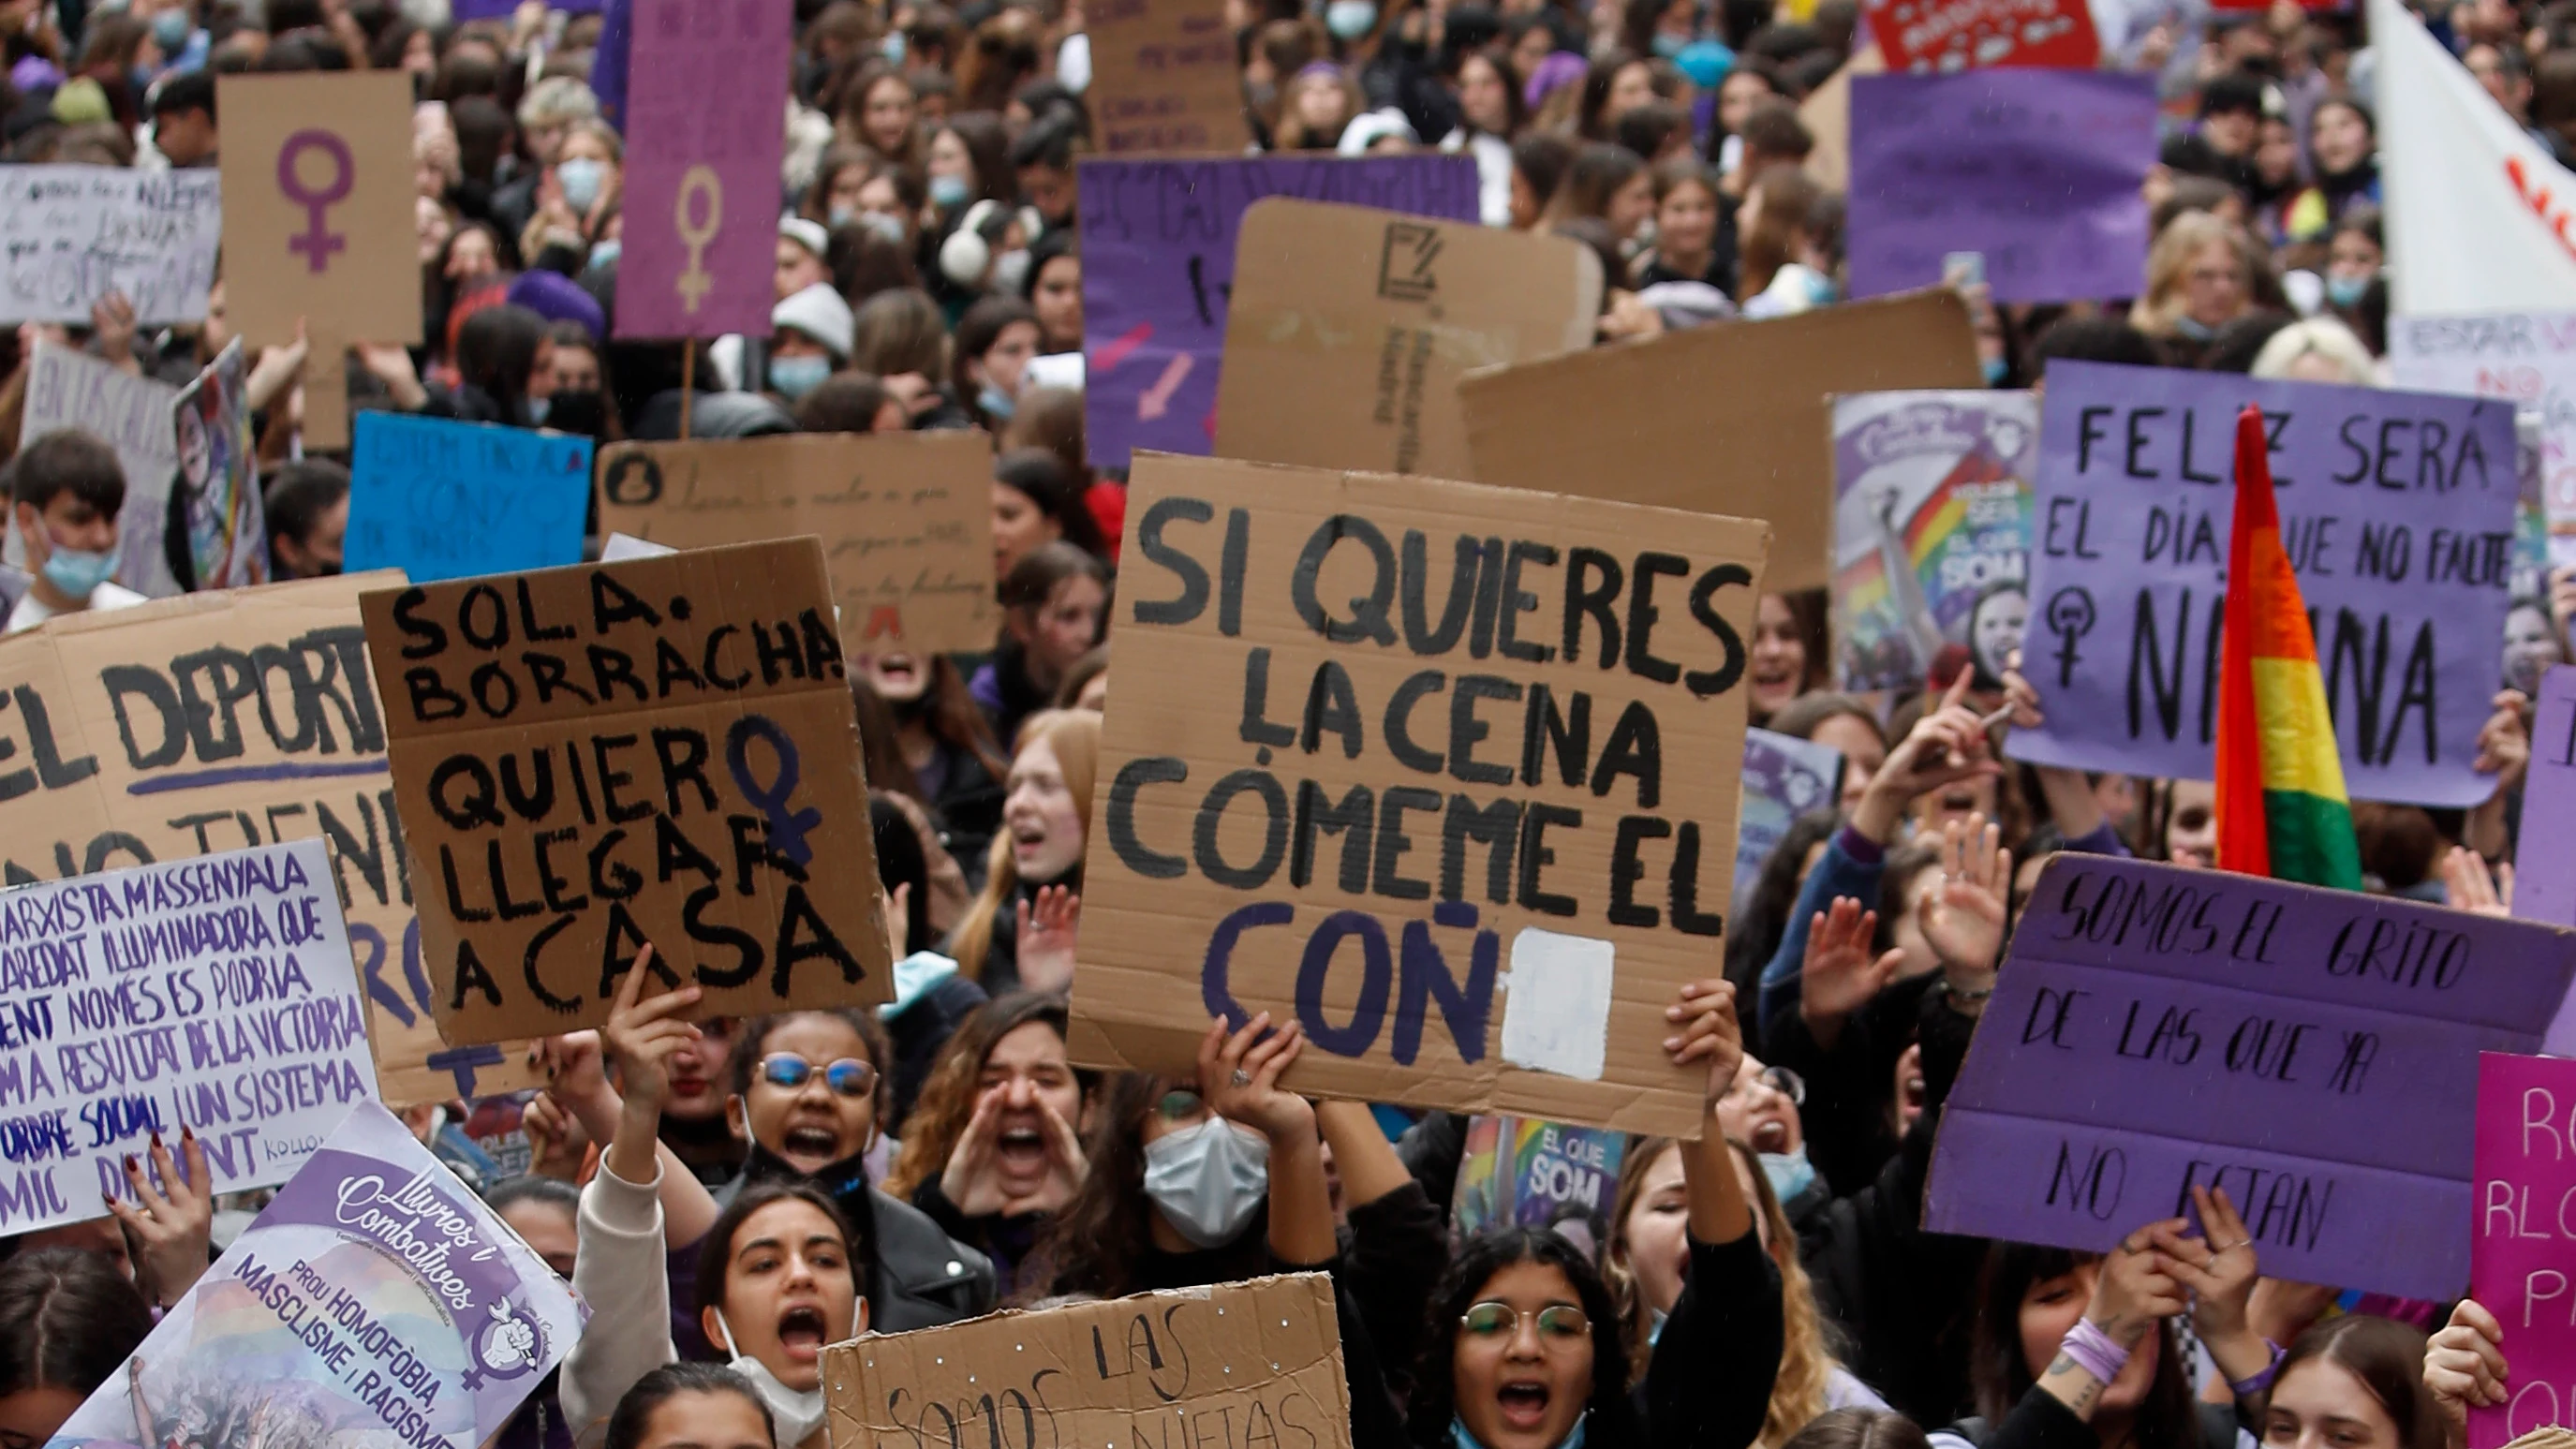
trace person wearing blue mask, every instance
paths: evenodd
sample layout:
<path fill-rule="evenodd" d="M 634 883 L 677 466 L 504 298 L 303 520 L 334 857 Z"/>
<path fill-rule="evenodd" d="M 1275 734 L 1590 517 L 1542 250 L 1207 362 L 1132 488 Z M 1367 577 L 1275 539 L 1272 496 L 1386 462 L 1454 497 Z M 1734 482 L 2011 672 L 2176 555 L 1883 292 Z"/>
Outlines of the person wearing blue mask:
<path fill-rule="evenodd" d="M 1040 347 L 1040 329 L 1032 308 L 1015 296 L 991 295 L 976 301 L 960 318 L 955 334 L 955 397 L 969 402 L 979 424 L 997 432 L 1009 421 L 1016 409 L 1024 368 Z"/>
<path fill-rule="evenodd" d="M 2350 317 L 2360 309 L 2372 283 L 2380 276 L 2385 256 L 2380 212 L 2375 208 L 2355 208 L 2336 223 L 2328 239 L 2328 260 L 2324 280 L 2325 301 L 2338 313 Z"/>
<path fill-rule="evenodd" d="M 521 256 L 540 259 L 551 245 L 570 248 L 569 265 L 586 259 L 599 225 L 621 191 L 623 141 L 606 123 L 592 119 L 571 123 L 555 160 L 539 185 L 537 210 L 520 237 Z"/>
<path fill-rule="evenodd" d="M 999 117 L 987 112 L 970 112 L 942 122 L 931 134 L 927 149 L 927 184 L 930 203 L 944 215 L 956 215 L 978 199 L 1009 200 L 1012 177 L 1009 159 L 1009 136 Z"/>
<path fill-rule="evenodd" d="M 12 526 L 25 551 L 26 565 L 33 577 L 8 614 L 5 632 L 18 633 L 54 616 L 86 610 L 125 608 L 145 602 L 144 596 L 112 582 L 119 542 L 118 518 L 126 495 L 126 480 L 115 452 L 104 440 L 80 428 L 46 434 L 23 449 L 7 470 Z"/>
<path fill-rule="evenodd" d="M 853 347 L 854 317 L 846 301 L 827 283 L 817 281 L 778 303 L 773 310 L 774 331 L 766 367 L 767 388 L 793 404 L 845 364 Z"/>

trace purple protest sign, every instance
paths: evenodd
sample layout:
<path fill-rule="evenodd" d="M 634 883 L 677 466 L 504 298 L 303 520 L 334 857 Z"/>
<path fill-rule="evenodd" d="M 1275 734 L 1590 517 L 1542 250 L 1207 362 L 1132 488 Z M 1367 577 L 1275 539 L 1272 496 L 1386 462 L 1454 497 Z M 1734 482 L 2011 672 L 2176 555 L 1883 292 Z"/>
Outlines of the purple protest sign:
<path fill-rule="evenodd" d="M 626 90 L 626 160 L 622 209 L 624 227 L 614 331 L 622 339 L 769 335 L 793 8 L 770 0 L 639 0 L 634 4 Z"/>
<path fill-rule="evenodd" d="M 2371 896 L 2133 860 L 2061 853 L 2043 871 L 1946 1109 L 1925 1196 L 1927 1230 L 2103 1251 L 2142 1224 L 2188 1211 L 2191 1185 L 2223 1187 L 2242 1214 L 2266 1275 L 2436 1300 L 2457 1295 L 2470 1268 L 2460 1228 L 2469 1212 L 2479 1051 L 2531 1051 L 2576 971 L 2576 932 Z"/>
<path fill-rule="evenodd" d="M 1356 159 L 1277 157 L 1199 160 L 1083 160 L 1078 171 L 1083 248 L 1084 338 L 1088 452 L 1095 467 L 1123 469 L 1135 447 L 1202 456 L 1210 453 L 1239 222 L 1250 203 L 1271 195 L 1337 202 L 1471 223 L 1478 217 L 1478 187 L 1473 160 L 1462 156 L 1415 155 Z M 1315 265 L 1378 268 L 1379 256 L 1315 257 Z M 1301 400 L 1282 397 L 1276 405 L 1296 409 Z"/>
<path fill-rule="evenodd" d="M 2244 378 L 2231 374 L 2065 362 L 2050 367 L 2034 496 L 2029 617 L 2023 669 L 2043 697 L 2046 727 L 2013 733 L 2007 752 L 2030 763 L 2154 776 L 2212 778 L 2224 574 L 2231 535 L 2235 417 L 2251 401 L 2267 414 L 2283 539 L 2309 611 L 2351 797 L 2459 808 L 2491 797 L 2495 778 L 2475 772 L 2476 741 L 2500 677 L 2519 488 L 2512 409 L 2505 403 L 2452 396 Z"/>
<path fill-rule="evenodd" d="M 1867 297 L 1942 283 L 1949 254 L 1978 252 L 1996 302 L 2040 302 L 2124 297 L 2137 291 L 2147 251 L 2149 211 L 2139 189 L 2156 156 L 2157 114 L 2153 76 L 2082 70 L 1993 68 L 1942 75 L 1873 75 L 1854 78 L 1851 96 L 1848 261 L 1852 294 Z"/>
<path fill-rule="evenodd" d="M 1746 730 L 1734 889 L 1736 899 L 1751 899 L 1766 859 L 1800 816 L 1818 809 L 1832 809 L 1837 803 L 1844 763 L 1841 752 L 1829 746 L 1756 728 Z"/>
<path fill-rule="evenodd" d="M 2526 779 L 2522 813 L 2524 822 L 2562 822 L 2576 817 L 2576 666 L 2552 666 L 2541 681 L 2534 709 L 2531 758 Z M 2562 926 L 2576 926 L 2576 854 L 2552 828 L 2532 829 L 2527 823 L 2518 842 L 2512 909 L 2515 918 Z M 2547 1033 L 2545 1048 L 2554 1055 L 2576 1056 L 2576 1014 L 2562 1004 Z"/>
<path fill-rule="evenodd" d="M 2568 1313 L 2576 1292 L 2568 1271 L 2576 1250 L 2576 1224 L 2569 1215 L 2576 1202 L 2576 1062 L 2490 1052 L 2479 1058 L 2470 1295 L 2496 1315 L 2511 1345 L 2510 1397 L 2503 1405 L 2470 1407 L 2465 1449 L 2498 1449 L 2536 1428 L 2576 1424 L 2576 1321 Z"/>
<path fill-rule="evenodd" d="M 492 1439 L 571 1348 L 588 1316 L 565 1282 L 381 1106 L 364 1101 L 353 1108 L 243 1234 L 161 1320 L 136 1352 L 49 1439 L 47 1447 L 167 1445 L 207 1439 L 206 1425 L 257 1424 L 271 1444 L 382 1443 L 474 1449 Z"/>

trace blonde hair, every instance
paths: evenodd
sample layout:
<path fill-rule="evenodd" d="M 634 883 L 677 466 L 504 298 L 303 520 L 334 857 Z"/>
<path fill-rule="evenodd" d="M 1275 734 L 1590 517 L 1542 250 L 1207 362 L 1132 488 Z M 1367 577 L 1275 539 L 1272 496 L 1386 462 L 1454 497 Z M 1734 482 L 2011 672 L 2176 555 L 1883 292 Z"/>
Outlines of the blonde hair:
<path fill-rule="evenodd" d="M 2290 376 L 2289 369 L 2302 358 L 2312 355 L 2323 357 L 2342 374 L 2340 381 L 2357 386 L 2378 386 L 2376 365 L 2368 349 L 2344 322 L 2328 317 L 2313 317 L 2286 326 L 2272 336 L 2257 355 L 2249 374 L 2258 379 L 2283 379 Z"/>
<path fill-rule="evenodd" d="M 1098 762 L 1102 716 L 1087 710 L 1047 710 L 1031 715 L 1020 728 L 1014 761 L 1042 741 L 1054 750 L 1067 787 L 1088 829 Z M 949 954 L 956 960 L 961 974 L 980 983 L 991 954 L 996 923 L 1003 906 L 1017 897 L 1019 884 L 1009 831 L 998 832 L 988 853 L 987 884 L 953 932 Z"/>
<path fill-rule="evenodd" d="M 2154 241 L 2146 265 L 2146 292 L 2134 302 L 2129 320 L 2133 326 L 2152 337 L 2170 336 L 2184 309 L 2187 278 L 2193 256 L 2212 243 L 2225 244 L 2238 264 L 2250 306 L 2256 262 L 2240 229 L 2208 212 L 2188 211 L 2175 216 Z"/>

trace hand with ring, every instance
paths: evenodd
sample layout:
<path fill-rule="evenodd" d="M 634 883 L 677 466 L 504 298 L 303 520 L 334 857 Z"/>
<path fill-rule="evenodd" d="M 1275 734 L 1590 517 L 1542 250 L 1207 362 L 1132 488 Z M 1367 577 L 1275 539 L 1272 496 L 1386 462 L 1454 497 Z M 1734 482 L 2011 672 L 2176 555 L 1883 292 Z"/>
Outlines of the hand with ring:
<path fill-rule="evenodd" d="M 1281 1074 L 1297 1059 L 1306 1041 L 1297 1022 L 1273 1029 L 1271 1016 L 1266 1011 L 1254 1017 L 1240 1031 L 1229 1031 L 1224 1018 L 1214 1019 L 1197 1055 L 1200 1092 L 1213 1112 L 1269 1137 L 1275 1152 L 1291 1144 L 1309 1144 L 1318 1140 L 1313 1105 L 1300 1096 L 1277 1085 Z"/>
<path fill-rule="evenodd" d="M 2258 1257 L 2240 1215 L 2222 1190 L 2196 1185 L 2190 1190 L 2204 1236 L 2186 1236 L 2178 1225 L 2158 1224 L 2147 1231 L 2155 1251 L 2169 1261 L 2172 1277 L 2193 1295 L 2193 1329 L 2230 1382 L 2252 1379 L 2270 1365 L 2272 1348 L 2249 1325 L 2248 1308 L 2259 1273 Z"/>
<path fill-rule="evenodd" d="M 2120 1251 L 2103 1258 L 2085 1317 L 2123 1347 L 2134 1349 L 2160 1319 L 2184 1312 L 2186 1305 L 2184 1290 L 2174 1277 L 2167 1257 L 2154 1249 L 2159 1231 L 2181 1231 L 2183 1219 L 2154 1223 L 2132 1233 L 2120 1243 Z"/>

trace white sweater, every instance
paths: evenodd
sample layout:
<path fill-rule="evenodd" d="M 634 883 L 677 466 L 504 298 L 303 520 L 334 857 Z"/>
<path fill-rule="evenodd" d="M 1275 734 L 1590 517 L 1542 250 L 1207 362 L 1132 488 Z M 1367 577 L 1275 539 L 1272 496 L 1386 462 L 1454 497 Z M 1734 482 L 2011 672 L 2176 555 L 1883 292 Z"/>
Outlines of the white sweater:
<path fill-rule="evenodd" d="M 653 1370 L 674 1361 L 662 1207 L 659 1201 L 660 1165 L 652 1182 L 637 1186 L 618 1177 L 603 1164 L 582 1195 L 573 1286 L 592 1310 L 590 1322 L 566 1359 L 558 1381 L 560 1405 L 579 1449 L 596 1449 L 604 1441 L 609 1418 L 628 1389 Z"/>

